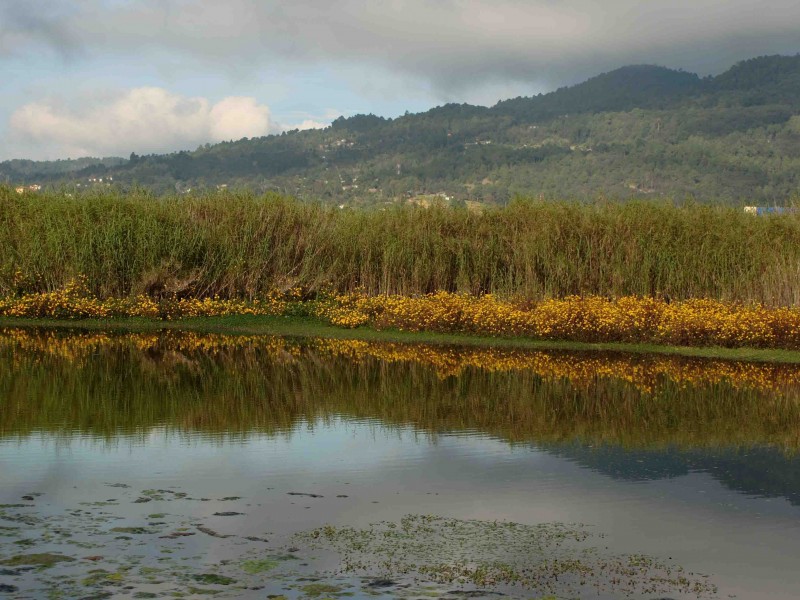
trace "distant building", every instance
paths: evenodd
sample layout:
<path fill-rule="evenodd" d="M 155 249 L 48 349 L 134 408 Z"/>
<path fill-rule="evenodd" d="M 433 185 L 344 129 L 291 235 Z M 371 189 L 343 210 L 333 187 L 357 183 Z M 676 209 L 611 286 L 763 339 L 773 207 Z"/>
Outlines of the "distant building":
<path fill-rule="evenodd" d="M 745 206 L 744 211 L 749 214 L 758 215 L 758 216 L 772 214 L 788 214 L 797 212 L 798 208 L 792 207 L 768 206 L 764 207 L 760 206 Z"/>

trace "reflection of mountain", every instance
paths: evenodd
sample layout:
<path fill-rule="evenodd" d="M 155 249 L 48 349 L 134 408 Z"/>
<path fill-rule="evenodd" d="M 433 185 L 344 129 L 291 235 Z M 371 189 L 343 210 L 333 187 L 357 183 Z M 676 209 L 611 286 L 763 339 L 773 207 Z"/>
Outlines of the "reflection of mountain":
<path fill-rule="evenodd" d="M 593 447 L 573 444 L 542 446 L 546 451 L 613 478 L 632 481 L 654 480 L 681 476 L 694 472 L 707 473 L 728 488 L 747 495 L 762 497 L 783 497 L 794 505 L 800 505 L 800 455 L 789 455 L 776 448 L 763 447 L 730 449 L 684 450 L 675 449 L 655 450 L 637 450 L 613 446 Z"/>

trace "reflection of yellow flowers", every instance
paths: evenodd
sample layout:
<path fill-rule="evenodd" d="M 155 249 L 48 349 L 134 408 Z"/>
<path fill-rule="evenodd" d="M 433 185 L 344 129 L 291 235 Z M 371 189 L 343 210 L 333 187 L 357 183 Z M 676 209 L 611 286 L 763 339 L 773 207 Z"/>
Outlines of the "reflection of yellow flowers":
<path fill-rule="evenodd" d="M 442 378 L 459 375 L 470 368 L 493 372 L 529 371 L 549 380 L 567 380 L 574 386 L 587 387 L 603 379 L 614 379 L 627 382 L 642 392 L 649 394 L 657 392 L 660 386 L 669 382 L 683 386 L 699 388 L 725 384 L 734 388 L 784 394 L 800 389 L 800 367 L 791 365 L 690 359 L 678 357 L 613 353 L 583 353 L 549 352 L 496 348 L 468 348 L 422 344 L 383 343 L 352 340 L 312 339 L 305 344 L 272 336 L 244 336 L 175 332 L 117 335 L 98 333 L 64 335 L 51 331 L 33 333 L 26 330 L 9 328 L 0 330 L 0 346 L 28 352 L 49 354 L 79 364 L 101 348 L 132 347 L 142 351 L 155 350 L 214 355 L 231 350 L 251 350 L 277 361 L 294 361 L 300 357 L 304 347 L 324 356 L 341 357 L 357 362 L 375 359 L 380 361 L 414 363 L 431 368 Z"/>
<path fill-rule="evenodd" d="M 315 340 L 315 348 L 335 355 L 346 356 L 357 361 L 374 358 L 389 362 L 411 362 L 424 364 L 434 368 L 441 377 L 455 376 L 470 368 L 501 372 L 512 371 L 531 371 L 546 379 L 565 379 L 578 386 L 586 386 L 604 378 L 626 381 L 646 393 L 652 393 L 666 380 L 686 386 L 701 387 L 726 383 L 736 388 L 775 392 L 784 392 L 794 387 L 800 387 L 800 367 L 790 365 L 690 359 L 679 357 L 622 354 L 546 352 L 496 348 L 467 348 L 420 344 L 379 343 L 353 340 L 321 340 Z"/>

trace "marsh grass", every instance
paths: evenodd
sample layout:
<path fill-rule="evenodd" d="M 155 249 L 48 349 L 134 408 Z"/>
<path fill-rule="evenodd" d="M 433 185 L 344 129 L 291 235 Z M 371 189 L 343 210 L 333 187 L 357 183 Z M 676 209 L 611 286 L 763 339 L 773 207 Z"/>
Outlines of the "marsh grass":
<path fill-rule="evenodd" d="M 518 200 L 504 208 L 476 212 L 435 206 L 427 209 L 397 206 L 381 210 L 345 210 L 296 201 L 282 196 L 226 192 L 202 196 L 156 197 L 138 190 L 124 195 L 108 192 L 69 196 L 57 193 L 21 194 L 2 186 L 0 194 L 0 296 L 60 289 L 73 277 L 85 275 L 94 293 L 101 297 L 172 294 L 187 297 L 255 298 L 276 290 L 300 287 L 312 294 L 320 290 L 412 295 L 444 290 L 536 300 L 577 294 L 608 296 L 667 294 L 675 299 L 699 297 L 780 305 L 796 304 L 800 298 L 800 214 L 754 217 L 732 207 L 655 202 L 589 203 Z"/>

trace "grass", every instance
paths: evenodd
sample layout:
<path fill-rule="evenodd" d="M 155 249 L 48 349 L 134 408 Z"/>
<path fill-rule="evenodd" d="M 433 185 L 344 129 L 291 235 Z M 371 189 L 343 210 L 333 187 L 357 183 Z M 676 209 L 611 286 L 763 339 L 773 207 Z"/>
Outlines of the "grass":
<path fill-rule="evenodd" d="M 461 209 L 397 207 L 384 211 L 342 210 L 274 195 L 258 196 L 227 192 L 195 197 L 155 197 L 139 191 L 122 196 L 111 192 L 78 194 L 71 198 L 57 192 L 20 195 L 10 188 L 0 186 L 0 296 L 59 289 L 71 278 L 84 274 L 98 298 L 175 293 L 188 297 L 256 298 L 271 291 L 299 287 L 306 290 L 414 295 L 441 290 L 538 300 L 576 294 L 618 297 L 668 294 L 677 299 L 694 297 L 792 306 L 800 299 L 800 214 L 763 217 L 748 216 L 740 208 L 658 202 L 590 203 L 519 200 L 506 207 L 476 213 Z"/>
<path fill-rule="evenodd" d="M 0 318 L 0 327 L 41 328 L 99 331 L 138 332 L 152 332 L 168 330 L 239 335 L 274 335 L 307 338 L 345 339 L 382 342 L 398 342 L 537 350 L 616 351 L 640 354 L 656 354 L 738 361 L 800 364 L 800 351 L 773 349 L 671 346 L 653 344 L 564 342 L 513 337 L 495 337 L 450 333 L 420 332 L 375 329 L 365 326 L 354 329 L 342 329 L 312 317 L 232 315 L 220 317 L 201 317 L 170 321 L 141 318 L 75 320 Z"/>

